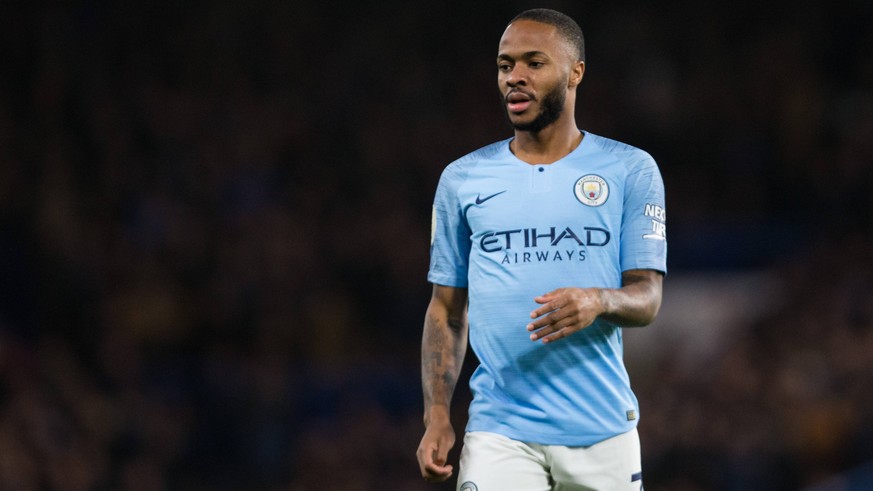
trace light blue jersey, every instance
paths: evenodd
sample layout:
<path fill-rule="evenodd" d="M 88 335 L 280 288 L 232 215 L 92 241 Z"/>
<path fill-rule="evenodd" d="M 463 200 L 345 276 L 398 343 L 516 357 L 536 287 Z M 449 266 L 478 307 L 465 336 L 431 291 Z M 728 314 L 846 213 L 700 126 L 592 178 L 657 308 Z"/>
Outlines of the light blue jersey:
<path fill-rule="evenodd" d="M 533 298 L 561 287 L 620 287 L 622 271 L 648 268 L 666 273 L 666 236 L 663 182 L 654 159 L 642 150 L 586 132 L 580 145 L 566 157 L 549 165 L 530 165 L 516 158 L 509 149 L 510 139 L 486 146 L 448 165 L 441 177 L 435 196 L 429 282 L 442 285 L 469 288 L 470 345 L 481 362 L 469 382 L 474 395 L 466 431 L 489 431 L 525 442 L 572 446 L 587 446 L 632 429 L 637 424 L 639 411 L 623 362 L 621 327 L 599 319 L 592 326 L 552 343 L 532 342 L 526 329 L 530 312 L 538 307 Z"/>

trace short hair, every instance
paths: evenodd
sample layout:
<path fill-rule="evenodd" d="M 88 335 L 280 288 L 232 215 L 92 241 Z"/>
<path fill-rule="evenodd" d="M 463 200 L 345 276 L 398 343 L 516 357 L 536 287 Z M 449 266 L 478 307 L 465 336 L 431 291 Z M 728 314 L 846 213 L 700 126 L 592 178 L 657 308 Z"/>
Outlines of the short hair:
<path fill-rule="evenodd" d="M 514 17 L 509 24 L 519 20 L 530 20 L 554 26 L 556 27 L 560 35 L 572 45 L 577 50 L 578 60 L 585 61 L 585 46 L 583 33 L 579 25 L 570 17 L 562 13 L 555 10 L 543 8 L 537 8 L 524 11 Z"/>

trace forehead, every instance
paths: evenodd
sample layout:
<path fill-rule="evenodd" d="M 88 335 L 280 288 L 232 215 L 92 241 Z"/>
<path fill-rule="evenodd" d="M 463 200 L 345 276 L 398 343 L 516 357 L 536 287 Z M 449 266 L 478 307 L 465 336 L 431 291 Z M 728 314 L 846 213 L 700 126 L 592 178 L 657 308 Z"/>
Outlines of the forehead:
<path fill-rule="evenodd" d="M 569 44 L 559 33 L 556 26 L 526 19 L 522 19 L 511 23 L 504 32 L 500 40 L 498 48 L 498 55 L 514 56 L 523 53 L 538 51 L 554 57 L 567 51 Z"/>

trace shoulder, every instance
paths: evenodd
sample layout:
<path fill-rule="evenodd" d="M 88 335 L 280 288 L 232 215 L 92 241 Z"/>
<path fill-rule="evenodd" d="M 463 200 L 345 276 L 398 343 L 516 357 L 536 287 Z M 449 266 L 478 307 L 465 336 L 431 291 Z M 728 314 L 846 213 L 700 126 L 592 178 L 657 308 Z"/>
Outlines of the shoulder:
<path fill-rule="evenodd" d="M 484 163 L 498 159 L 501 154 L 506 151 L 509 139 L 487 145 L 469 153 L 459 158 L 447 165 L 443 171 L 441 180 L 446 181 L 463 182 L 467 177 L 471 169 Z"/>
<path fill-rule="evenodd" d="M 616 140 L 586 132 L 586 139 L 590 138 L 591 142 L 597 149 L 624 164 L 628 171 L 632 172 L 657 166 L 653 157 L 647 152 L 639 148 Z"/>

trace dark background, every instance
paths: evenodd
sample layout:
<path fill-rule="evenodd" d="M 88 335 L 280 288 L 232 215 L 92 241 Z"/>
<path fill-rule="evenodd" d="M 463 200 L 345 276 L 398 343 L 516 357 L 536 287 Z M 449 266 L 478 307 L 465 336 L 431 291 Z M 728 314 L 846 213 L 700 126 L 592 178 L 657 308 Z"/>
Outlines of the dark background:
<path fill-rule="evenodd" d="M 471 150 L 512 134 L 498 106 L 494 60 L 498 38 L 512 15 L 534 6 L 556 7 L 578 20 L 587 36 L 588 61 L 576 115 L 581 128 L 646 149 L 660 164 L 667 191 L 670 249 L 665 308 L 671 301 L 671 281 L 761 270 L 782 285 L 779 304 L 768 305 L 755 320 L 730 326 L 730 335 L 707 360 L 689 368 L 663 348 L 630 372 L 639 398 L 647 490 L 790 490 L 813 484 L 873 459 L 873 355 L 873 3 L 859 0 L 791 2 L 379 2 L 373 5 L 253 0 L 245 2 L 3 2 L 0 14 L 0 490 L 296 490 L 454 489 L 422 484 L 413 454 L 422 432 L 418 357 L 422 319 L 431 290 L 426 278 L 432 195 L 443 166 Z M 458 432 L 462 430 L 467 393 L 465 377 L 456 396 Z"/>

